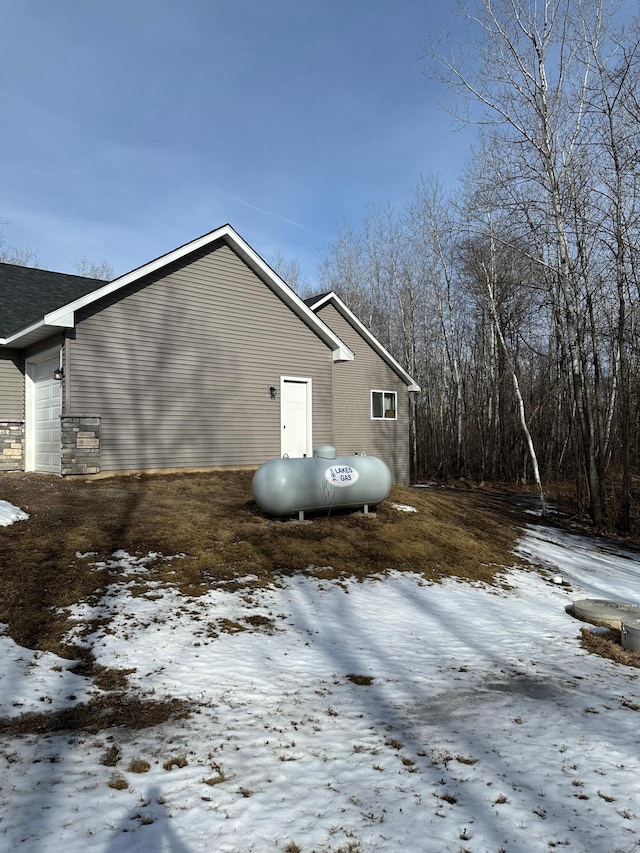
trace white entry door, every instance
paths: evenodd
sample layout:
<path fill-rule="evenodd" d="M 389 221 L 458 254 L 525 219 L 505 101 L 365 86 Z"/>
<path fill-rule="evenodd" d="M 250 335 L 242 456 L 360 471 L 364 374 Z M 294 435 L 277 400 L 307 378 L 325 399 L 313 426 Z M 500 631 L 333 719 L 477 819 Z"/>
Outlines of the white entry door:
<path fill-rule="evenodd" d="M 28 359 L 26 365 L 26 470 L 60 473 L 60 454 L 61 432 L 60 426 L 61 404 L 61 390 L 62 382 L 53 378 L 54 371 L 60 366 L 60 349 Z"/>
<path fill-rule="evenodd" d="M 311 393 L 311 379 L 291 377 L 281 377 L 281 455 L 298 458 L 311 455 L 312 428 Z"/>

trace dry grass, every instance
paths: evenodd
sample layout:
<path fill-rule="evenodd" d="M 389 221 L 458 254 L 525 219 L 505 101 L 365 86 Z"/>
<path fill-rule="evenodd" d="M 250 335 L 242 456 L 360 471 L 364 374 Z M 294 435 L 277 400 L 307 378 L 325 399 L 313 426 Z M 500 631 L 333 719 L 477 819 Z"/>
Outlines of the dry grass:
<path fill-rule="evenodd" d="M 346 678 L 351 682 L 357 685 L 364 686 L 369 686 L 373 684 L 374 680 L 372 676 L 356 674 L 351 673 L 346 675 Z"/>
<path fill-rule="evenodd" d="M 63 609 L 81 600 L 98 600 L 107 585 L 118 579 L 106 569 L 96 570 L 91 564 L 107 560 L 119 548 L 139 557 L 152 552 L 185 557 L 170 561 L 159 560 L 149 566 L 152 578 L 177 585 L 184 594 L 198 595 L 221 583 L 226 589 L 275 583 L 280 576 L 306 570 L 319 576 L 334 578 L 350 575 L 360 579 L 390 570 L 417 572 L 434 582 L 451 575 L 491 584 L 502 567 L 515 561 L 510 551 L 517 533 L 497 507 L 485 508 L 482 493 L 409 489 L 395 486 L 389 500 L 380 505 L 375 519 L 348 512 L 317 516 L 303 524 L 270 519 L 257 508 L 250 495 L 251 471 L 223 473 L 133 476 L 89 481 L 31 474 L 0 474 L 0 495 L 30 514 L 30 520 L 0 530 L 0 562 L 3 578 L 0 620 L 8 625 L 8 633 L 23 646 L 53 651 L 64 656 L 79 656 L 80 650 L 65 648 L 60 639 L 70 626 Z M 417 514 L 394 511 L 391 501 L 416 506 Z M 90 559 L 78 556 L 92 552 Z"/>
<path fill-rule="evenodd" d="M 26 714 L 13 720 L 0 720 L 0 730 L 17 734 L 46 732 L 64 728 L 97 731 L 112 725 L 147 726 L 187 711 L 180 703 L 143 702 L 126 696 L 128 672 L 98 668 L 88 647 L 70 644 L 65 638 L 73 624 L 65 610 L 77 602 L 98 603 L 108 586 L 117 582 L 124 569 L 115 566 L 95 567 L 121 549 L 138 558 L 156 552 L 160 557 L 149 562 L 145 579 L 173 585 L 187 596 L 198 596 L 215 587 L 235 590 L 280 583 L 281 577 L 301 571 L 330 580 L 350 576 L 361 580 L 393 570 L 415 572 L 434 582 L 452 575 L 471 581 L 495 582 L 504 566 L 515 562 L 511 550 L 519 530 L 497 501 L 490 506 L 483 492 L 394 488 L 389 500 L 382 503 L 373 517 L 351 512 L 321 513 L 304 523 L 270 519 L 257 508 L 251 496 L 252 471 L 219 473 L 142 475 L 89 480 L 32 474 L 0 474 L 0 496 L 30 513 L 30 521 L 0 528 L 0 566 L 3 582 L 0 621 L 18 644 L 80 661 L 73 671 L 92 679 L 106 694 L 99 699 L 61 712 Z M 257 614 L 241 623 L 220 620 L 210 631 L 275 630 L 274 620 Z M 395 510 L 391 503 L 412 504 L 419 512 L 408 513 Z M 144 581 L 131 594 L 152 595 Z M 96 629 L 97 620 L 83 628 L 88 632 Z M 179 559 L 163 560 L 162 556 L 181 555 Z"/>
<path fill-rule="evenodd" d="M 141 475 L 92 480 L 68 479 L 36 474 L 0 474 L 0 496 L 30 513 L 30 521 L 0 529 L 0 565 L 3 581 L 0 615 L 9 635 L 20 645 L 82 660 L 73 670 L 92 679 L 106 696 L 63 712 L 29 714 L 10 720 L 0 720 L 0 730 L 19 734 L 44 732 L 65 728 L 97 732 L 112 725 L 151 726 L 188 711 L 181 703 L 144 702 L 126 697 L 127 672 L 99 668 L 86 648 L 69 646 L 63 639 L 72 626 L 64 610 L 79 601 L 98 602 L 107 586 L 117 580 L 117 569 L 96 569 L 94 563 L 108 560 L 118 548 L 138 557 L 154 552 L 167 556 L 184 555 L 179 559 L 149 563 L 150 579 L 175 585 L 186 595 L 197 596 L 216 586 L 231 590 L 278 583 L 281 576 L 303 571 L 321 578 L 336 579 L 346 576 L 362 579 L 392 571 L 410 571 L 436 582 L 448 576 L 489 583 L 498 581 L 503 566 L 515 563 L 511 550 L 525 519 L 514 512 L 508 497 L 492 489 L 408 489 L 395 485 L 388 501 L 381 503 L 374 518 L 350 512 L 317 514 L 304 524 L 267 518 L 256 506 L 251 497 L 251 471 L 229 473 Z M 640 656 L 622 649 L 619 631 L 605 635 L 581 630 L 583 648 L 627 666 L 640 667 Z M 256 614 L 240 623 L 220 620 L 211 631 L 275 630 L 274 620 Z M 418 513 L 393 510 L 392 503 L 411 504 Z M 357 684 L 368 684 L 368 677 L 351 674 L 347 678 Z M 140 583 L 139 594 L 148 594 L 148 587 Z M 563 504 L 558 488 L 552 497 Z"/>
<path fill-rule="evenodd" d="M 85 731 L 94 734 L 115 726 L 122 726 L 136 730 L 158 725 L 170 720 L 188 717 L 189 707 L 186 703 L 176 699 L 160 701 L 132 699 L 123 694 L 111 694 L 60 711 L 44 712 L 29 712 L 15 717 L 0 719 L 0 734 L 20 735 L 31 734 L 44 734 L 56 731 L 68 730 Z M 103 764 L 108 764 L 115 757 L 115 753 L 105 753 Z"/>
<path fill-rule="evenodd" d="M 151 767 L 150 762 L 144 759 L 136 758 L 131 761 L 128 768 L 130 772 L 134 773 L 139 774 L 147 773 Z"/>
<path fill-rule="evenodd" d="M 129 786 L 127 781 L 122 775 L 118 774 L 113 774 L 108 783 L 108 787 L 112 788 L 116 790 L 127 790 Z"/>
<path fill-rule="evenodd" d="M 108 561 L 119 548 L 138 558 L 153 552 L 166 556 L 181 555 L 180 559 L 150 561 L 147 579 L 174 585 L 186 595 L 198 596 L 217 586 L 232 591 L 279 583 L 282 576 L 302 571 L 320 578 L 337 579 L 349 576 L 362 580 L 391 571 L 409 571 L 436 583 L 449 575 L 473 582 L 499 583 L 503 566 L 514 565 L 512 550 L 522 525 L 532 519 L 514 512 L 509 496 L 490 489 L 409 489 L 395 485 L 389 498 L 369 518 L 353 512 L 319 513 L 303 524 L 266 518 L 251 499 L 251 471 L 229 473 L 142 475 L 97 480 L 68 479 L 36 474 L 0 474 L 0 496 L 30 513 L 29 521 L 0 529 L 0 566 L 4 589 L 0 602 L 0 621 L 17 644 L 79 660 L 73 671 L 89 678 L 105 693 L 99 698 L 59 712 L 30 713 L 0 721 L 0 731 L 18 735 L 71 729 L 95 732 L 118 725 L 141 729 L 188 713 L 188 707 L 176 700 L 157 702 L 127 696 L 127 672 L 97 667 L 88 648 L 68 645 L 64 637 L 73 625 L 64 610 L 79 601 L 99 602 L 107 586 L 118 580 L 118 567 L 96 568 L 95 563 Z M 623 650 L 619 631 L 600 635 L 583 628 L 581 641 L 584 649 L 628 666 L 640 667 L 640 656 Z M 208 633 L 278 629 L 273 619 L 257 614 L 238 622 L 218 620 Z M 349 673 L 346 677 L 357 685 L 371 684 L 372 677 Z M 413 505 L 417 513 L 395 511 L 393 503 Z M 140 582 L 137 593 L 149 596 L 149 587 Z M 115 754 L 105 754 L 105 763 L 118 760 Z M 226 779 L 220 772 L 208 785 Z M 460 755 L 457 761 L 472 763 Z"/>
<path fill-rule="evenodd" d="M 580 629 L 580 643 L 585 650 L 609 659 L 617 663 L 632 667 L 640 668 L 640 653 L 631 652 L 623 648 L 621 640 L 621 634 L 620 630 L 610 629 L 605 632 L 596 632 L 584 627 Z"/>

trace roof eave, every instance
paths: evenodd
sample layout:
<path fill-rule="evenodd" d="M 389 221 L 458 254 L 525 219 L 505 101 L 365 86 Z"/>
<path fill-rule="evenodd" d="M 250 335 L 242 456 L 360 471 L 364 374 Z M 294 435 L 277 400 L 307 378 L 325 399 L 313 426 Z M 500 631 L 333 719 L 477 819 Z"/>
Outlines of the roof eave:
<path fill-rule="evenodd" d="M 53 327 L 54 331 L 64 328 L 73 328 L 76 311 L 98 300 L 219 240 L 224 240 L 276 294 L 332 351 L 333 361 L 352 361 L 355 355 L 335 334 L 266 263 L 230 225 L 226 224 L 144 265 L 49 313 L 40 321 L 13 334 L 3 341 L 4 345 L 21 343 L 22 335 L 35 330 Z"/>
<path fill-rule="evenodd" d="M 4 338 L 0 338 L 0 346 L 17 349 L 22 349 L 35 344 L 51 336 L 61 332 L 64 328 L 73 328 L 73 316 L 65 318 L 65 323 L 59 320 L 55 322 L 49 322 L 47 318 L 14 331 Z"/>
<path fill-rule="evenodd" d="M 235 231 L 231 226 L 225 226 L 229 231 L 229 243 L 245 262 L 282 300 L 290 309 L 297 316 L 332 350 L 333 361 L 353 361 L 355 356 L 350 349 L 305 303 L 286 283 Z"/>
<path fill-rule="evenodd" d="M 336 293 L 332 291 L 325 294 L 311 305 L 311 309 L 314 313 L 330 301 L 338 311 L 361 335 L 405 383 L 409 392 L 419 392 L 421 388 L 410 375 L 366 327 L 361 322 Z"/>

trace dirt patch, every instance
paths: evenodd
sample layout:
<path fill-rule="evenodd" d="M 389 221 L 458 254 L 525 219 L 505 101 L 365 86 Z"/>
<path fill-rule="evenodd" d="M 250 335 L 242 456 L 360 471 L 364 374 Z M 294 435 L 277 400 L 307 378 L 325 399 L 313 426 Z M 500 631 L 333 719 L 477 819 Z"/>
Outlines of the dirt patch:
<path fill-rule="evenodd" d="M 371 686 L 375 679 L 371 676 L 367 675 L 355 674 L 351 673 L 346 675 L 347 680 L 354 684 L 361 686 Z"/>
<path fill-rule="evenodd" d="M 64 730 L 96 733 L 111 727 L 122 726 L 132 729 L 142 729 L 162 724 L 170 720 L 186 718 L 190 712 L 188 703 L 175 699 L 162 702 L 150 700 L 146 701 L 130 698 L 123 694 L 110 695 L 55 712 L 46 713 L 30 712 L 16 717 L 0 719 L 0 733 L 13 735 L 44 734 Z"/>

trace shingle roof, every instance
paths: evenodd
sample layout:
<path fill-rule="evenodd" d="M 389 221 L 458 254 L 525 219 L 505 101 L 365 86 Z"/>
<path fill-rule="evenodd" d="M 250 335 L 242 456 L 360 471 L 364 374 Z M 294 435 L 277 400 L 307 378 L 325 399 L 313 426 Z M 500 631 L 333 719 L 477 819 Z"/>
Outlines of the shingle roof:
<path fill-rule="evenodd" d="M 320 293 L 304 299 L 303 300 L 307 306 L 311 308 L 314 304 L 330 294 L 333 291 L 327 291 L 329 292 Z"/>
<path fill-rule="evenodd" d="M 4 263 L 0 263 L 0 337 L 4 337 L 13 332 L 41 319 L 46 314 L 62 306 L 103 286 L 106 282 L 96 279 Z"/>

